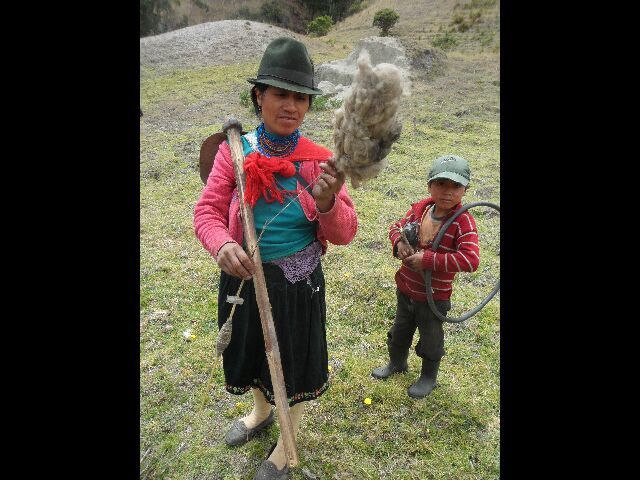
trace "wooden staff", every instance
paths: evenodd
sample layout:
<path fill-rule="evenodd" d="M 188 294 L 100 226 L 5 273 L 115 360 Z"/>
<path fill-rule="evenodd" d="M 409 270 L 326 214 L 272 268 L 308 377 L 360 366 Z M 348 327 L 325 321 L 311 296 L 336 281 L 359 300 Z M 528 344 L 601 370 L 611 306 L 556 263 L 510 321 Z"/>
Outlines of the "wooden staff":
<path fill-rule="evenodd" d="M 242 143 L 240 135 L 242 128 L 240 122 L 231 116 L 223 126 L 223 130 L 227 135 L 232 157 L 245 239 L 249 256 L 253 252 L 252 258 L 255 266 L 255 273 L 253 277 L 255 287 L 256 299 L 259 311 L 265 345 L 265 350 L 268 362 L 274 393 L 275 401 L 285 452 L 290 468 L 298 465 L 298 459 L 284 381 L 278 343 L 271 310 L 257 239 L 252 208 L 245 203 L 245 176 L 243 168 L 244 159 Z"/>

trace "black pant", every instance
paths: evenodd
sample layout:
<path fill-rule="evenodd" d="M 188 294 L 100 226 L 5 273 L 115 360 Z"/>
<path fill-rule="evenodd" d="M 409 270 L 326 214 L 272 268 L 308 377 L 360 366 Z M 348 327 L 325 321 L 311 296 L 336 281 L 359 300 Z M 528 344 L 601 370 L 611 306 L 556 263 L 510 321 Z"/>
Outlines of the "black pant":
<path fill-rule="evenodd" d="M 415 348 L 416 353 L 419 357 L 438 362 L 445 353 L 443 322 L 435 316 L 427 302 L 421 302 L 412 299 L 397 289 L 397 304 L 396 315 L 393 326 L 388 332 L 387 345 L 391 348 L 404 351 L 410 349 L 416 328 L 419 330 L 419 340 Z M 434 302 L 441 314 L 446 316 L 451 307 L 450 300 Z"/>

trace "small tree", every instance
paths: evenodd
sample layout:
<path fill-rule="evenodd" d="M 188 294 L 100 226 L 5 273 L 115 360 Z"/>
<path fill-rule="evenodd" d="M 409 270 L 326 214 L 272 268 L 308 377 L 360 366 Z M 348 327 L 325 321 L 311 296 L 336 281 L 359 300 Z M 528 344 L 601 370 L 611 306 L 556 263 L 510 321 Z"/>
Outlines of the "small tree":
<path fill-rule="evenodd" d="M 260 8 L 261 19 L 262 18 L 264 22 L 279 25 L 286 25 L 286 16 L 282 9 L 276 0 L 271 0 L 273 1 L 267 3 L 263 3 Z"/>
<path fill-rule="evenodd" d="M 351 4 L 347 11 L 347 16 L 355 14 L 365 9 L 364 1 L 362 0 L 361 1 L 357 1 Z"/>
<path fill-rule="evenodd" d="M 389 32 L 389 29 L 393 27 L 399 18 L 399 14 L 395 11 L 389 8 L 385 8 L 376 12 L 374 18 L 373 22 L 373 26 L 381 27 L 381 36 L 388 36 Z"/>
<path fill-rule="evenodd" d="M 179 3 L 179 0 L 140 0 L 140 37 L 156 34 L 162 32 L 164 29 L 163 21 L 173 13 L 173 3 Z"/>
<path fill-rule="evenodd" d="M 314 34 L 318 36 L 323 36 L 327 34 L 330 29 L 333 25 L 333 22 L 331 17 L 327 15 L 323 16 L 319 16 L 309 23 L 307 29 L 309 34 Z"/>

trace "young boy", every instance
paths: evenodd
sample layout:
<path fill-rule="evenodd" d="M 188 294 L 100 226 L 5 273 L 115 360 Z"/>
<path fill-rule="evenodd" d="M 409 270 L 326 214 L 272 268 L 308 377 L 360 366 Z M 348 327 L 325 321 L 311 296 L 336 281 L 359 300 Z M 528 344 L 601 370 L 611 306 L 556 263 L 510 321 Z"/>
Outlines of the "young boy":
<path fill-rule="evenodd" d="M 435 159 L 428 177 L 428 190 L 431 196 L 413 204 L 405 216 L 390 227 L 389 237 L 393 246 L 393 255 L 403 261 L 395 276 L 397 288 L 397 308 L 394 324 L 387 334 L 387 342 L 390 359 L 388 365 L 374 369 L 371 376 L 382 380 L 395 373 L 408 371 L 407 358 L 416 328 L 419 330 L 419 340 L 415 348 L 417 355 L 422 358 L 421 376 L 410 387 L 407 394 L 414 398 L 422 398 L 429 394 L 435 386 L 441 358 L 444 354 L 444 333 L 442 321 L 435 316 L 427 303 L 424 270 L 432 270 L 432 287 L 434 302 L 443 316 L 451 307 L 452 282 L 457 272 L 474 272 L 479 264 L 479 246 L 475 221 L 469 211 L 463 212 L 449 227 L 436 252 L 431 250 L 432 243 L 439 229 L 461 206 L 461 200 L 469 185 L 470 171 L 467 161 L 459 156 L 447 155 Z"/>

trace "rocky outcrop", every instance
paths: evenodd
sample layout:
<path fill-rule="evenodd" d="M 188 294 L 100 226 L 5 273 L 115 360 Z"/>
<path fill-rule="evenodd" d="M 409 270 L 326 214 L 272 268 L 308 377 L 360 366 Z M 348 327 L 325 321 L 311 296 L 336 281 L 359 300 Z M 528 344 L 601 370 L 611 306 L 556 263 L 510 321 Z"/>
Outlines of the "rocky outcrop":
<path fill-rule="evenodd" d="M 338 60 L 322 64 L 316 67 L 315 80 L 318 87 L 328 96 L 334 95 L 341 101 L 348 93 L 357 69 L 357 61 L 362 51 L 367 50 L 372 66 L 382 63 L 391 63 L 400 69 L 404 95 L 410 95 L 411 83 L 409 77 L 410 63 L 405 54 L 405 50 L 399 40 L 393 37 L 379 37 L 375 36 L 363 39 L 359 42 L 355 50 L 348 55 L 344 60 Z"/>

